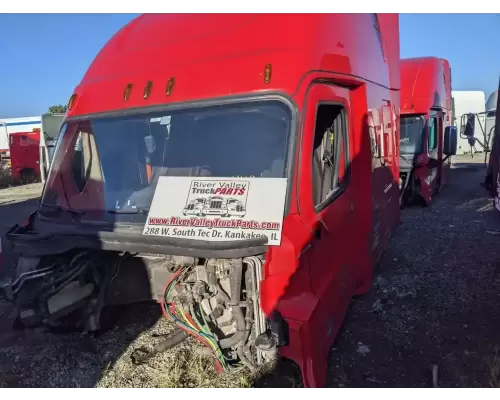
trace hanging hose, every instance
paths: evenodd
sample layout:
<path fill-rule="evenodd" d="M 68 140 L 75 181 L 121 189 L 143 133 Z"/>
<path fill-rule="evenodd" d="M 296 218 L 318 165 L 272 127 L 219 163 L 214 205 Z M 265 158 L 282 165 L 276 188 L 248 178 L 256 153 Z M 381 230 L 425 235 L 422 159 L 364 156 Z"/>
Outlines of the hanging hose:
<path fill-rule="evenodd" d="M 144 348 L 139 348 L 134 350 L 131 356 L 132 362 L 135 365 L 139 365 L 144 363 L 155 355 L 168 350 L 183 342 L 188 337 L 187 333 L 182 330 L 178 329 L 157 345 L 150 351 L 148 351 Z"/>

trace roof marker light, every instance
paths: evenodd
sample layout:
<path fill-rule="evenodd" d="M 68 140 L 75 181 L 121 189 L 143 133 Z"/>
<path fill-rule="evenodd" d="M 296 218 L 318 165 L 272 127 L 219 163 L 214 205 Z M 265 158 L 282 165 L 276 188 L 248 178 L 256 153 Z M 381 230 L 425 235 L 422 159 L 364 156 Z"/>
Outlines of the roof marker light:
<path fill-rule="evenodd" d="M 264 74 L 264 80 L 265 84 L 269 84 L 272 76 L 272 68 L 271 64 L 266 64 Z"/>
<path fill-rule="evenodd" d="M 170 96 L 173 90 L 175 83 L 175 79 L 174 77 L 170 77 L 168 81 L 166 87 L 165 94 L 166 96 Z"/>
<path fill-rule="evenodd" d="M 72 94 L 68 102 L 67 109 L 70 110 L 71 110 L 77 98 L 77 94 Z"/>
<path fill-rule="evenodd" d="M 129 98 L 134 84 L 130 83 L 126 85 L 123 96 L 124 101 L 127 101 Z"/>
<path fill-rule="evenodd" d="M 145 100 L 149 98 L 152 89 L 153 83 L 152 81 L 148 81 L 144 89 L 143 93 L 143 97 Z"/>

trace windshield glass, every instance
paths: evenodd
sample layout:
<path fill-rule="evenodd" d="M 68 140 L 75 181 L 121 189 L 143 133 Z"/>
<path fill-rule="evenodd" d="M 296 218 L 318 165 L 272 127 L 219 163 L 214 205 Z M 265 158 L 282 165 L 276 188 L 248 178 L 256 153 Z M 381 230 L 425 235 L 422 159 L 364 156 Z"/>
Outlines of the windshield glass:
<path fill-rule="evenodd" d="M 417 154 L 423 152 L 423 141 L 425 121 L 423 116 L 408 115 L 408 116 L 401 115 L 400 122 L 400 154 Z"/>
<path fill-rule="evenodd" d="M 43 196 L 41 212 L 81 211 L 90 216 L 113 214 L 117 218 L 118 211 L 125 220 L 127 214 L 144 214 L 132 221 L 144 222 L 158 181 L 161 176 L 263 177 L 284 177 L 286 173 L 288 142 L 290 138 L 291 110 L 285 103 L 275 100 L 262 101 L 170 111 L 155 112 L 126 116 L 100 118 L 71 121 L 63 125 L 55 153 L 51 170 Z"/>

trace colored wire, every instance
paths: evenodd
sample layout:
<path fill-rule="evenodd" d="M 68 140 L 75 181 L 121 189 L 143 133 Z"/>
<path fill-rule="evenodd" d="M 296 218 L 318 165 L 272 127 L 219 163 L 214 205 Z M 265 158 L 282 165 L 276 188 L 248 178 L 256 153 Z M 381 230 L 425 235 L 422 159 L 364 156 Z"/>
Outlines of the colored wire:
<path fill-rule="evenodd" d="M 214 348 L 210 345 L 208 340 L 200 335 L 195 331 L 187 325 L 173 315 L 171 313 L 168 307 L 166 309 L 163 303 L 162 306 L 162 310 L 166 318 L 176 323 L 179 327 L 181 329 L 192 336 L 193 336 L 205 346 Z M 216 362 L 217 369 L 220 371 L 226 370 L 227 368 L 224 361 L 219 357 L 217 357 Z"/>
<path fill-rule="evenodd" d="M 168 319 L 174 322 L 187 333 L 190 334 L 199 340 L 204 345 L 212 348 L 217 358 L 216 362 L 218 369 L 227 370 L 227 366 L 225 358 L 214 337 L 208 333 L 204 332 L 196 326 L 197 324 L 192 320 L 190 315 L 185 313 L 181 306 L 177 309 L 184 322 L 177 317 L 172 311 L 170 307 L 175 305 L 168 302 L 168 296 L 171 290 L 175 286 L 175 282 L 180 278 L 182 272 L 186 273 L 187 270 L 180 270 L 173 274 L 167 282 L 163 298 L 161 300 L 161 306 L 164 316 Z"/>
<path fill-rule="evenodd" d="M 179 313 L 186 323 L 188 325 L 194 330 L 199 330 L 187 319 L 183 309 L 182 307 L 183 306 L 179 307 Z"/>

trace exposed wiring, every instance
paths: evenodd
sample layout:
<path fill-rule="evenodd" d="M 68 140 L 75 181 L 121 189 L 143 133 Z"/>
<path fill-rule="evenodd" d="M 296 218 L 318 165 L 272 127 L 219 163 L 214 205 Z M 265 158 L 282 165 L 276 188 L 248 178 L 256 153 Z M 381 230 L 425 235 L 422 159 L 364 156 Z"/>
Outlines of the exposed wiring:
<path fill-rule="evenodd" d="M 188 268 L 183 269 L 180 270 L 173 274 L 167 282 L 163 298 L 161 300 L 161 307 L 164 315 L 170 320 L 176 323 L 182 330 L 198 339 L 203 344 L 208 347 L 212 348 L 217 358 L 218 369 L 227 370 L 228 368 L 225 358 L 214 336 L 204 331 L 197 326 L 198 324 L 192 319 L 190 315 L 185 313 L 182 307 L 178 307 L 178 311 L 182 319 L 182 320 L 175 315 L 173 309 L 173 304 L 169 304 L 168 297 L 171 291 L 180 279 L 188 270 Z"/>

